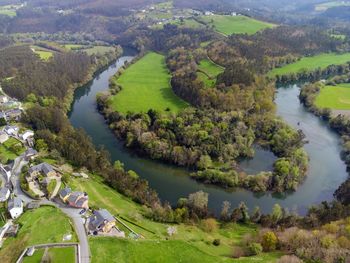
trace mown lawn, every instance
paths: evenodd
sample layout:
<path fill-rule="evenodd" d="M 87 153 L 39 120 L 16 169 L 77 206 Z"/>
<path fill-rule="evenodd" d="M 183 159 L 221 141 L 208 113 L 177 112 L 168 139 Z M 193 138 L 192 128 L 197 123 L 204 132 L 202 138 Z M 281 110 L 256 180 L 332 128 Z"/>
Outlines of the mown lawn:
<path fill-rule="evenodd" d="M 289 64 L 280 68 L 276 68 L 269 72 L 269 76 L 283 75 L 287 74 L 296 73 L 304 71 L 311 71 L 319 68 L 323 69 L 331 65 L 338 65 L 343 64 L 350 61 L 350 53 L 339 54 L 333 53 L 325 53 L 310 57 L 305 57 L 294 63 Z"/>
<path fill-rule="evenodd" d="M 4 243 L 3 247 L 0 252 L 1 263 L 14 262 L 25 248 L 25 247 L 36 244 L 63 242 L 63 235 L 70 233 L 74 233 L 74 230 L 70 221 L 69 218 L 56 208 L 48 206 L 44 206 L 35 210 L 30 210 L 25 213 L 17 220 L 21 227 L 16 238 L 8 238 Z M 76 234 L 73 234 L 73 238 L 68 242 L 77 242 Z"/>
<path fill-rule="evenodd" d="M 25 147 L 23 146 L 21 142 L 14 138 L 10 137 L 7 141 L 2 144 L 0 144 L 0 160 L 2 163 L 6 163 L 12 160 L 13 160 L 20 155 L 25 151 Z"/>
<path fill-rule="evenodd" d="M 225 70 L 221 67 L 215 64 L 211 61 L 209 59 L 205 59 L 199 62 L 201 63 L 198 66 L 198 75 L 199 79 L 203 81 L 206 87 L 212 87 L 215 85 L 217 76 Z"/>
<path fill-rule="evenodd" d="M 68 262 L 66 263 L 73 262 L 71 263 L 75 262 L 75 248 L 73 247 L 65 247 L 63 248 L 50 248 L 48 251 L 49 257 L 52 261 L 51 262 L 55 263 L 55 262 L 59 263 L 60 262 Z"/>
<path fill-rule="evenodd" d="M 109 102 L 114 110 L 122 113 L 133 112 L 146 112 L 151 109 L 162 111 L 166 111 L 177 112 L 186 107 L 188 104 L 175 95 L 170 85 L 170 75 L 166 67 L 164 56 L 153 52 L 150 52 L 134 64 L 128 67 L 122 74 L 117 81 L 118 84 L 122 86 L 122 90 L 114 96 L 112 96 Z"/>
<path fill-rule="evenodd" d="M 215 30 L 225 35 L 238 34 L 247 34 L 251 35 L 257 33 L 257 32 L 267 28 L 271 28 L 276 25 L 269 23 L 257 20 L 244 16 L 237 16 L 213 15 L 211 16 L 202 16 L 200 19 L 209 25 L 213 25 Z"/>
<path fill-rule="evenodd" d="M 320 93 L 316 98 L 315 103 L 317 107 L 322 108 L 327 108 L 339 110 L 350 110 L 350 84 L 346 83 L 348 84 L 340 84 L 336 86 L 326 86 L 321 89 Z"/>
<path fill-rule="evenodd" d="M 23 263 L 40 263 L 44 254 L 45 249 L 38 249 L 40 250 L 36 250 L 32 256 L 27 256 L 23 258 Z"/>

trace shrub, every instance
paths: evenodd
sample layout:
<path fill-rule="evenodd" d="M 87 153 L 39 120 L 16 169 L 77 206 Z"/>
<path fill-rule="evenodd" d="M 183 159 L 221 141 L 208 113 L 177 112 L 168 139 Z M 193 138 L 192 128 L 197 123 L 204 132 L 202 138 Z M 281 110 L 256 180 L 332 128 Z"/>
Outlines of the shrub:
<path fill-rule="evenodd" d="M 248 247 L 250 255 L 254 256 L 257 255 L 262 254 L 260 253 L 264 250 L 263 249 L 260 243 L 251 243 Z"/>
<path fill-rule="evenodd" d="M 221 242 L 221 240 L 219 239 L 214 239 L 213 244 L 215 246 L 219 246 Z"/>
<path fill-rule="evenodd" d="M 204 231 L 209 233 L 212 232 L 216 231 L 218 229 L 218 225 L 216 220 L 212 218 L 207 219 L 203 220 L 201 222 L 201 227 Z"/>
<path fill-rule="evenodd" d="M 244 252 L 243 248 L 236 246 L 238 247 L 234 247 L 233 250 L 233 255 L 232 253 L 233 258 L 239 258 L 245 256 L 245 252 Z"/>
<path fill-rule="evenodd" d="M 304 262 L 297 257 L 293 255 L 284 255 L 286 256 L 282 256 L 277 262 L 278 263 L 301 263 Z"/>
<path fill-rule="evenodd" d="M 262 244 L 263 250 L 267 252 L 272 251 L 276 249 L 277 243 L 278 241 L 276 236 L 274 232 L 270 231 L 267 231 L 262 237 Z"/>

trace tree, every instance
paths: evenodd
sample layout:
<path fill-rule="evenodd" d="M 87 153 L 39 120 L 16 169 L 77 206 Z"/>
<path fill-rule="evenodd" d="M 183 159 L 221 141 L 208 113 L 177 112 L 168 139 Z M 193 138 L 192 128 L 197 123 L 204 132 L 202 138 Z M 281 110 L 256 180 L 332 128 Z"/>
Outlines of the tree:
<path fill-rule="evenodd" d="M 195 193 L 189 195 L 188 201 L 188 205 L 193 211 L 194 212 L 200 216 L 204 216 L 207 214 L 208 210 L 208 193 L 206 193 L 202 191 L 199 191 Z"/>
<path fill-rule="evenodd" d="M 231 203 L 227 201 L 223 201 L 222 208 L 221 212 L 220 217 L 221 220 L 226 222 L 230 220 L 229 209 L 230 211 Z"/>
<path fill-rule="evenodd" d="M 241 202 L 239 206 L 239 209 L 241 213 L 241 220 L 243 223 L 247 223 L 249 220 L 248 208 L 247 207 L 244 202 Z"/>
<path fill-rule="evenodd" d="M 274 251 L 276 248 L 278 240 L 274 232 L 270 231 L 268 231 L 262 236 L 262 240 L 261 244 L 263 248 L 264 251 L 267 252 Z"/>
<path fill-rule="evenodd" d="M 255 207 L 251 216 L 251 221 L 255 223 L 258 223 L 260 221 L 261 217 L 261 215 L 262 215 L 259 207 L 257 207 L 259 206 Z"/>
<path fill-rule="evenodd" d="M 201 159 L 197 162 L 197 167 L 200 169 L 206 169 L 212 166 L 212 161 L 210 156 L 208 155 L 203 155 L 199 158 Z"/>
<path fill-rule="evenodd" d="M 253 256 L 261 254 L 261 253 L 263 250 L 262 246 L 260 245 L 262 244 L 256 243 L 251 243 L 248 247 L 249 251 L 251 256 Z"/>
<path fill-rule="evenodd" d="M 275 204 L 272 211 L 272 218 L 274 222 L 274 223 L 278 223 L 278 221 L 280 221 L 283 217 L 283 212 L 282 208 L 279 204 Z"/>
<path fill-rule="evenodd" d="M 210 218 L 202 220 L 200 225 L 202 229 L 206 232 L 211 233 L 217 231 L 218 227 L 217 221 L 213 218 Z"/>

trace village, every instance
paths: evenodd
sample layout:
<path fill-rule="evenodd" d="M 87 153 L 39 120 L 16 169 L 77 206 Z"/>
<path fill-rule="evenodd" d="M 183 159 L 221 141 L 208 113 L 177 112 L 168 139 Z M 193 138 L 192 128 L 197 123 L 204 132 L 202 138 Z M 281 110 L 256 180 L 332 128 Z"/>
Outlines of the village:
<path fill-rule="evenodd" d="M 20 103 L 5 95 L 0 95 L 0 122 L 2 126 L 0 133 L 0 224 L 0 249 L 6 238 L 15 237 L 21 226 L 16 221 L 25 211 L 36 209 L 42 206 L 55 206 L 73 220 L 80 244 L 70 244 L 76 248 L 76 262 L 89 262 L 88 235 L 101 236 L 127 237 L 125 231 L 120 230 L 119 225 L 130 233 L 128 237 L 135 239 L 142 237 L 135 232 L 107 210 L 103 208 L 90 209 L 88 193 L 74 190 L 67 183 L 67 176 L 89 178 L 89 175 L 83 172 L 74 172 L 67 174 L 64 170 L 57 166 L 41 160 L 41 153 L 35 149 L 34 131 L 25 128 L 19 121 L 24 111 Z M 27 247 L 17 262 L 22 262 L 23 258 L 32 256 L 35 252 L 36 247 Z M 62 240 L 69 241 L 72 235 L 68 233 Z M 62 247 L 69 245 L 61 243 Z M 37 247 L 43 248 L 43 244 Z"/>

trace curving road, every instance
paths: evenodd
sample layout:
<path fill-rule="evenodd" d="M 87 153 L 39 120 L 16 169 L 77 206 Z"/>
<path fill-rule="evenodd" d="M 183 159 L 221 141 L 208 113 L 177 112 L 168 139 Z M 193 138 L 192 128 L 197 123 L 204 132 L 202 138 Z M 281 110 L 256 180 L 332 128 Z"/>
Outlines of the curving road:
<path fill-rule="evenodd" d="M 56 207 L 60 209 L 64 213 L 74 222 L 75 230 L 79 240 L 80 248 L 80 263 L 90 263 L 90 250 L 88 242 L 88 238 L 86 233 L 84 224 L 84 220 L 79 213 L 81 209 L 70 208 L 64 205 L 65 204 L 56 203 L 52 201 L 48 200 L 43 200 L 39 201 L 39 205 L 51 205 Z M 20 186 L 20 174 L 22 169 L 24 165 L 28 164 L 28 162 L 24 160 L 24 156 L 20 156 L 15 159 L 14 164 L 12 170 L 12 175 L 11 180 L 13 187 L 13 193 L 20 198 L 21 198 L 25 205 L 36 200 L 31 198 L 23 192 Z"/>

